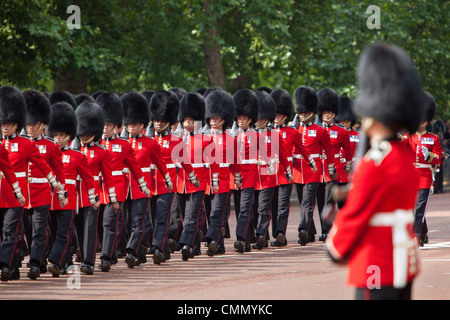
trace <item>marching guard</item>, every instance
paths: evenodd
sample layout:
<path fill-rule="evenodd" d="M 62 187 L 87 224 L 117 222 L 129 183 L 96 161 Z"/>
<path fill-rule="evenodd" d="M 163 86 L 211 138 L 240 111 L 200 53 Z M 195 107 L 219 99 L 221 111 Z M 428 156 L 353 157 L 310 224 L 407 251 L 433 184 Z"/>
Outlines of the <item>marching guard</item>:
<path fill-rule="evenodd" d="M 414 218 L 413 214 L 419 179 L 413 164 L 415 155 L 406 144 L 399 141 L 397 133 L 404 130 L 412 134 L 418 129 L 424 113 L 424 97 L 419 78 L 408 55 L 401 49 L 392 45 L 381 43 L 375 43 L 366 48 L 359 59 L 358 68 L 358 85 L 361 93 L 355 102 L 355 113 L 362 117 L 361 128 L 369 140 L 370 145 L 356 166 L 345 206 L 338 213 L 326 241 L 328 251 L 333 261 L 348 264 L 347 284 L 356 288 L 356 299 L 410 299 L 412 283 L 418 272 L 417 244 L 413 229 Z"/>
<path fill-rule="evenodd" d="M 315 167 L 310 159 L 304 159 L 296 150 L 294 153 L 294 181 L 300 206 L 300 210 L 301 218 L 298 229 L 299 244 L 305 245 L 309 242 L 315 240 L 316 231 L 313 219 L 314 207 L 315 198 L 319 184 L 322 180 L 323 169 L 331 176 L 335 175 L 334 156 L 329 135 L 325 128 L 314 123 L 314 116 L 318 111 L 318 96 L 316 92 L 313 88 L 306 86 L 298 87 L 294 92 L 294 105 L 296 113 L 299 115 L 299 125 L 298 130 L 304 146 L 310 154 L 310 158 L 314 160 Z M 320 157 L 324 150 L 327 161 L 320 161 Z"/>
<path fill-rule="evenodd" d="M 173 183 L 177 183 L 179 176 L 183 172 L 176 172 L 178 163 L 187 172 L 191 175 L 195 175 L 192 165 L 183 161 L 183 156 L 182 154 L 187 147 L 179 136 L 173 134 L 170 127 L 178 121 L 179 102 L 178 98 L 174 92 L 161 90 L 156 92 L 152 97 L 150 101 L 150 118 L 153 123 L 154 133 L 154 138 L 160 147 L 162 157 L 166 163 L 168 174 L 164 176 L 156 170 L 154 170 L 154 186 L 153 195 L 151 201 L 155 210 L 155 223 L 154 221 L 152 244 L 153 260 L 156 265 L 169 259 L 170 255 L 170 251 L 173 251 L 176 244 L 171 248 L 169 248 L 169 241 L 174 241 L 173 239 L 169 240 L 169 226 L 172 208 L 176 191 L 173 187 Z"/>
<path fill-rule="evenodd" d="M 79 175 L 85 184 L 89 195 L 89 203 L 96 209 L 100 204 L 95 186 L 94 179 L 89 171 L 87 160 L 82 152 L 69 148 L 69 143 L 76 137 L 77 131 L 77 119 L 73 107 L 65 102 L 57 102 L 51 106 L 50 117 L 48 128 L 48 135 L 54 139 L 61 149 L 63 166 L 65 175 L 65 181 L 66 194 L 62 195 L 56 190 L 53 191 L 50 215 L 52 215 L 55 222 L 56 229 L 54 232 L 55 239 L 48 257 L 49 264 L 48 269 L 54 277 L 59 277 L 61 272 L 71 260 L 70 249 L 69 245 L 74 235 L 74 230 L 73 225 L 75 212 L 78 208 L 78 201 L 77 178 Z M 66 196 L 69 202 L 64 206 L 60 205 L 62 196 Z"/>
<path fill-rule="evenodd" d="M 105 121 L 103 110 L 97 103 L 87 101 L 80 104 L 75 112 L 77 117 L 77 135 L 81 143 L 80 150 L 86 157 L 89 172 L 94 179 L 95 187 L 94 191 L 89 189 L 84 180 L 78 181 L 79 201 L 79 209 L 76 217 L 78 238 L 82 259 L 81 272 L 89 275 L 93 274 L 96 256 L 98 223 L 99 215 L 99 205 L 92 206 L 91 200 L 94 193 L 99 197 L 102 192 L 102 188 L 108 190 L 109 199 L 117 199 L 112 172 L 112 157 L 104 146 L 98 145 L 101 139 Z M 102 187 L 100 184 L 101 179 Z"/>
<path fill-rule="evenodd" d="M 165 161 L 162 157 L 160 147 L 154 139 L 144 135 L 143 130 L 149 123 L 150 117 L 148 103 L 145 97 L 141 94 L 137 92 L 129 92 L 121 96 L 124 112 L 124 125 L 129 134 L 129 142 L 136 155 L 136 159 L 140 166 L 143 174 L 142 178 L 137 179 L 132 175 L 130 176 L 131 220 L 131 232 L 126 247 L 127 256 L 125 258 L 128 267 L 133 269 L 135 265 L 140 265 L 140 258 L 145 256 L 143 242 L 150 231 L 145 226 L 146 217 L 149 217 L 149 199 L 151 195 L 152 182 L 151 173 L 151 166 L 155 164 L 159 171 L 163 176 L 167 177 L 168 173 Z M 167 184 L 169 189 L 171 184 Z"/>
<path fill-rule="evenodd" d="M 424 92 L 425 98 L 425 116 L 423 121 L 417 131 L 408 138 L 408 142 L 415 154 L 415 158 L 414 165 L 419 176 L 419 183 L 417 199 L 414 214 L 414 231 L 421 247 L 428 242 L 428 230 L 425 217 L 426 210 L 429 198 L 433 191 L 434 178 L 436 166 L 440 164 L 442 156 L 441 142 L 438 136 L 427 131 L 426 127 L 430 124 L 434 117 L 436 110 L 436 104 L 433 96 L 427 92 Z"/>
<path fill-rule="evenodd" d="M 314 160 L 310 155 L 303 145 L 299 132 L 294 128 L 286 125 L 286 122 L 292 117 L 293 104 L 291 96 L 285 89 L 276 89 L 271 92 L 271 96 L 275 102 L 276 106 L 276 116 L 274 120 L 274 129 L 279 131 L 287 158 L 291 172 L 293 172 L 293 162 L 294 148 L 297 156 L 308 160 L 309 164 L 313 171 L 318 171 Z M 286 234 L 290 210 L 290 201 L 293 185 L 293 180 L 289 180 L 286 176 L 285 172 L 280 166 L 277 173 L 277 187 L 275 187 L 272 210 L 272 234 L 275 239 L 270 245 L 278 247 L 287 245 Z"/>

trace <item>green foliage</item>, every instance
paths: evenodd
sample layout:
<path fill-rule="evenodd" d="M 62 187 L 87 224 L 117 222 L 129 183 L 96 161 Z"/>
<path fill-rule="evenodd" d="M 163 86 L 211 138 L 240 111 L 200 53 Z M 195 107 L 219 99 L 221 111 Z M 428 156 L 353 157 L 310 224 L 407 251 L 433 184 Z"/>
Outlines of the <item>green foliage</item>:
<path fill-rule="evenodd" d="M 254 88 L 262 86 L 287 89 L 291 93 L 300 85 L 310 85 L 318 90 L 327 86 L 355 98 L 358 93 L 355 74 L 358 58 L 362 50 L 372 41 L 383 41 L 396 44 L 408 51 L 420 74 L 424 88 L 436 97 L 439 117 L 450 118 L 449 89 L 449 2 L 444 0 L 395 1 L 391 0 L 376 3 L 381 10 L 381 29 L 367 29 L 366 22 L 371 13 L 365 12 L 372 1 L 328 1 L 274 0 L 209 0 L 211 14 L 205 15 L 205 0 L 139 0 L 131 2 L 123 0 L 75 1 L 53 0 L 3 0 L 0 12 L 0 76 L 3 83 L 13 84 L 23 89 L 32 87 L 44 91 L 53 90 L 55 75 L 84 72 L 87 84 L 86 93 L 101 90 L 115 91 L 157 89 L 179 86 L 189 91 L 209 85 L 205 63 L 205 43 L 220 44 L 222 64 L 228 91 L 232 91 L 236 80 L 245 79 L 242 85 Z M 66 10 L 73 3 L 81 8 L 81 29 L 69 30 L 65 24 L 70 15 Z M 216 27 L 221 32 L 215 38 L 208 32 Z"/>

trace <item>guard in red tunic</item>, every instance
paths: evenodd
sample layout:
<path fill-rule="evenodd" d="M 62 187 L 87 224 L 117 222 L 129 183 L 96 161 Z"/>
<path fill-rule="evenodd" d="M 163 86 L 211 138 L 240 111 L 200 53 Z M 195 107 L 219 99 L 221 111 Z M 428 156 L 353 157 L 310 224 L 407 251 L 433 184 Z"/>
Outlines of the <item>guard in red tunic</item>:
<path fill-rule="evenodd" d="M 26 275 L 33 280 L 40 276 L 41 270 L 46 271 L 47 262 L 44 254 L 49 236 L 47 231 L 48 229 L 48 217 L 51 201 L 51 186 L 45 176 L 34 163 L 31 163 L 28 170 L 29 196 L 23 218 L 24 227 L 30 249 L 30 257 L 29 264 L 30 270 Z M 50 102 L 44 94 L 35 90 L 26 90 L 23 94 L 27 103 L 27 108 L 26 131 L 28 135 L 33 141 L 40 153 L 47 163 L 54 171 L 58 181 L 65 181 L 65 177 L 63 167 L 60 148 L 53 140 L 45 135 L 45 127 L 48 123 L 50 111 Z"/>
<path fill-rule="evenodd" d="M 239 89 L 233 96 L 235 107 L 234 119 L 238 127 L 237 131 L 238 153 L 239 155 L 238 162 L 241 166 L 241 174 L 235 173 L 235 181 L 237 189 L 235 193 L 239 198 L 240 202 L 239 206 L 240 210 L 237 222 L 236 231 L 236 240 L 233 246 L 237 252 L 242 253 L 251 251 L 251 247 L 250 242 L 254 226 L 252 224 L 252 204 L 258 177 L 258 160 L 260 143 L 259 134 L 253 127 L 258 117 L 259 102 L 256 93 L 249 89 Z M 270 162 L 271 170 L 273 170 L 273 166 Z M 266 153 L 261 154 L 266 155 Z"/>
<path fill-rule="evenodd" d="M 115 93 L 103 92 L 96 96 L 96 102 L 103 110 L 105 121 L 102 138 L 100 144 L 105 147 L 109 154 L 113 181 L 111 186 L 107 189 L 106 184 L 102 184 L 102 189 L 100 193 L 101 210 L 103 210 L 102 229 L 103 227 L 102 248 L 101 261 L 99 268 L 104 272 L 109 272 L 111 265 L 111 259 L 115 259 L 115 251 L 118 245 L 118 239 L 120 235 L 120 223 L 123 219 L 124 203 L 127 197 L 129 188 L 129 178 L 125 171 L 129 172 L 137 181 L 145 177 L 139 164 L 136 159 L 134 151 L 131 147 L 131 143 L 126 139 L 119 137 L 123 121 L 124 114 L 122 101 Z"/>
<path fill-rule="evenodd" d="M 179 242 L 183 261 L 187 261 L 188 259 L 200 254 L 200 237 L 201 207 L 203 202 L 208 181 L 210 177 L 207 167 L 211 160 L 204 151 L 211 148 L 212 140 L 210 136 L 201 133 L 202 125 L 205 113 L 205 104 L 204 97 L 197 93 L 188 93 L 181 98 L 178 119 L 183 128 L 182 138 L 186 146 L 186 148 L 181 156 L 184 162 L 192 165 L 194 171 L 189 173 L 180 167 L 179 172 L 177 190 L 179 194 L 180 206 L 184 212 L 183 229 Z M 213 175 L 218 173 L 218 164 L 211 164 L 211 170 Z"/>
<path fill-rule="evenodd" d="M 294 148 L 297 153 L 296 155 L 309 160 L 309 165 L 313 171 L 318 171 L 314 160 L 310 155 L 303 145 L 299 132 L 294 128 L 286 125 L 286 122 L 292 117 L 293 103 L 290 95 L 285 89 L 277 89 L 271 92 L 271 96 L 274 100 L 276 104 L 276 116 L 274 120 L 274 128 L 280 132 L 280 134 L 291 172 L 293 172 L 293 162 Z M 277 179 L 277 186 L 274 191 L 272 210 L 272 233 L 275 240 L 270 244 L 279 247 L 287 245 L 286 234 L 290 209 L 290 199 L 293 185 L 293 181 L 289 181 L 281 165 L 278 170 Z"/>
<path fill-rule="evenodd" d="M 319 117 L 322 121 L 320 125 L 326 129 L 329 135 L 333 153 L 333 162 L 337 172 L 342 165 L 345 166 L 344 171 L 348 174 L 351 169 L 353 155 L 347 130 L 337 125 L 334 120 L 335 116 L 339 114 L 339 96 L 332 88 L 323 88 L 318 93 L 318 103 Z M 318 206 L 322 233 L 318 240 L 325 241 L 328 233 L 331 226 L 322 217 L 323 210 L 335 210 L 336 204 L 331 192 L 333 187 L 337 185 L 337 174 L 330 176 L 328 170 L 324 170 L 322 176 L 322 181 L 318 188 L 317 199 L 322 204 Z M 346 163 L 342 164 L 341 150 L 342 148 L 349 158 Z M 323 161 L 325 164 L 325 158 Z"/>
<path fill-rule="evenodd" d="M 376 42 L 365 49 L 359 61 L 358 70 L 358 85 L 361 93 L 355 103 L 355 113 L 362 117 L 361 128 L 370 140 L 370 148 L 356 165 L 345 206 L 338 213 L 326 242 L 328 251 L 334 261 L 348 264 L 348 284 L 357 288 L 356 299 L 410 299 L 412 282 L 418 272 L 417 244 L 412 226 L 414 219 L 413 214 L 418 184 L 418 176 L 413 165 L 415 155 L 408 146 L 397 139 L 397 132 L 403 130 L 414 133 L 418 128 L 424 112 L 423 93 L 419 78 L 411 63 L 410 56 L 397 47 Z"/>
<path fill-rule="evenodd" d="M 171 132 L 171 126 L 178 121 L 179 100 L 174 92 L 161 90 L 155 93 L 150 101 L 150 117 L 153 123 L 154 133 L 154 138 L 160 147 L 161 154 L 166 164 L 168 176 L 164 176 L 155 168 L 153 172 L 154 184 L 153 195 L 151 201 L 155 210 L 155 216 L 152 241 L 153 260 L 155 264 L 159 264 L 170 258 L 169 241 L 169 223 L 170 215 L 174 201 L 176 190 L 172 188 L 172 183 L 177 183 L 179 176 L 182 172 L 177 173 L 177 165 L 181 165 L 184 171 L 195 174 L 192 165 L 183 161 L 183 152 L 187 148 L 182 139 Z"/>
<path fill-rule="evenodd" d="M 212 176 L 211 187 L 211 204 L 210 223 L 205 236 L 208 248 L 207 253 L 210 256 L 225 253 L 224 236 L 222 231 L 228 220 L 227 204 L 230 196 L 230 183 L 231 173 L 236 174 L 240 174 L 240 165 L 238 161 L 237 139 L 225 130 L 232 127 L 235 106 L 232 96 L 226 92 L 221 90 L 213 90 L 208 93 L 205 100 L 205 119 L 209 128 L 208 134 L 212 137 L 213 143 L 209 146 L 213 149 L 206 151 L 211 154 L 214 163 L 219 165 L 219 170 L 216 174 Z"/>
<path fill-rule="evenodd" d="M 40 154 L 33 141 L 26 137 L 18 136 L 25 124 L 26 120 L 27 107 L 25 99 L 23 95 L 17 88 L 10 86 L 2 86 L 0 89 L 0 121 L 3 140 L 2 140 L 8 155 L 8 159 L 15 173 L 17 179 L 18 185 L 11 186 L 11 176 L 8 180 L 0 179 L 1 202 L 0 203 L 3 222 L 3 238 L 0 247 L 0 263 L 2 267 L 1 280 L 19 279 L 20 275 L 19 272 L 20 258 L 19 254 L 20 242 L 22 238 L 22 227 L 23 205 L 17 201 L 17 195 L 20 195 L 19 189 L 27 200 L 29 196 L 29 189 L 27 176 L 29 162 L 35 164 L 46 178 L 52 185 L 58 191 L 62 190 L 62 186 L 57 180 L 54 172 L 48 165 Z"/>
<path fill-rule="evenodd" d="M 296 151 L 294 151 L 294 181 L 300 205 L 301 220 L 298 229 L 298 241 L 301 245 L 305 245 L 309 241 L 314 241 L 316 231 L 313 219 L 314 206 L 315 198 L 319 184 L 322 180 L 322 175 L 324 170 L 331 175 L 335 175 L 334 156 L 328 132 L 321 126 L 313 123 L 314 116 L 318 111 L 318 96 L 315 90 L 310 87 L 304 86 L 297 88 L 294 92 L 294 105 L 295 111 L 299 116 L 299 125 L 298 130 L 305 149 L 310 153 L 310 157 L 315 161 L 316 167 L 312 167 L 309 159 L 307 160 Z M 323 164 L 320 157 L 324 150 L 326 158 L 326 160 Z"/>
<path fill-rule="evenodd" d="M 105 121 L 103 110 L 97 103 L 87 101 L 80 104 L 76 110 L 77 122 L 77 135 L 81 143 L 80 150 L 85 156 L 88 164 L 88 169 L 95 182 L 95 194 L 101 194 L 102 188 L 109 191 L 109 199 L 117 198 L 112 173 L 112 157 L 105 147 L 98 144 L 101 138 Z M 80 271 L 89 275 L 93 274 L 96 256 L 97 236 L 99 209 L 92 206 L 90 200 L 92 194 L 84 181 L 78 181 L 79 199 L 79 210 L 76 218 L 78 239 L 82 258 L 82 263 Z M 101 178 L 102 186 L 99 183 Z"/>
<path fill-rule="evenodd" d="M 51 202 L 50 214 L 55 222 L 56 229 L 54 232 L 55 238 L 48 257 L 49 264 L 48 269 L 54 277 L 59 277 L 62 268 L 71 260 L 70 251 L 70 243 L 72 239 L 74 230 L 73 226 L 75 212 L 78 208 L 78 201 L 77 180 L 78 176 L 82 179 L 85 184 L 88 191 L 90 203 L 96 210 L 100 204 L 96 191 L 94 179 L 89 171 L 89 167 L 86 158 L 82 152 L 71 149 L 68 145 L 73 140 L 76 135 L 77 127 L 77 121 L 74 109 L 67 102 L 58 102 L 51 106 L 50 118 L 48 126 L 48 135 L 54 139 L 61 149 L 62 153 L 62 159 L 65 176 L 65 188 L 67 192 L 68 204 L 62 207 L 59 200 L 59 196 L 54 189 Z"/>
<path fill-rule="evenodd" d="M 268 246 L 267 241 L 269 238 L 269 234 L 268 230 L 271 219 L 271 209 L 274 190 L 278 184 L 277 178 L 279 169 L 283 172 L 289 183 L 293 181 L 292 172 L 284 149 L 283 140 L 278 130 L 272 130 L 268 127 L 268 123 L 273 123 L 276 116 L 276 106 L 275 102 L 267 91 L 257 89 L 256 93 L 258 98 L 259 104 L 257 120 L 254 124 L 259 135 L 258 164 L 258 178 L 255 191 L 254 204 L 254 211 L 256 211 L 255 227 L 256 241 L 252 248 L 261 249 Z"/>
<path fill-rule="evenodd" d="M 434 117 L 436 110 L 436 104 L 433 96 L 427 92 L 425 92 L 426 111 L 425 116 L 425 121 L 420 126 L 416 133 L 412 135 L 408 138 L 408 142 L 415 154 L 415 159 L 414 164 L 419 177 L 419 183 L 417 199 L 414 215 L 414 230 L 421 246 L 428 241 L 428 230 L 426 222 L 425 215 L 429 197 L 432 194 L 434 178 L 436 167 L 440 164 L 442 157 L 442 150 L 440 140 L 438 136 L 427 131 L 426 127 L 430 124 Z"/>
<path fill-rule="evenodd" d="M 131 222 L 131 233 L 126 246 L 127 255 L 125 261 L 130 269 L 140 263 L 139 257 L 145 256 L 143 242 L 146 238 L 146 233 L 150 232 L 149 226 L 145 227 L 145 218 L 150 214 L 149 207 L 149 199 L 151 195 L 150 186 L 152 185 L 151 170 L 151 166 L 155 165 L 159 172 L 168 179 L 168 173 L 165 161 L 161 155 L 161 149 L 158 143 L 152 138 L 148 137 L 143 134 L 144 127 L 148 125 L 149 119 L 149 108 L 146 98 L 141 94 L 137 92 L 130 92 L 121 96 L 124 110 L 124 124 L 129 134 L 129 141 L 135 153 L 137 161 L 141 167 L 144 177 L 137 180 L 134 176 L 130 176 Z M 166 188 L 171 189 L 171 182 Z"/>

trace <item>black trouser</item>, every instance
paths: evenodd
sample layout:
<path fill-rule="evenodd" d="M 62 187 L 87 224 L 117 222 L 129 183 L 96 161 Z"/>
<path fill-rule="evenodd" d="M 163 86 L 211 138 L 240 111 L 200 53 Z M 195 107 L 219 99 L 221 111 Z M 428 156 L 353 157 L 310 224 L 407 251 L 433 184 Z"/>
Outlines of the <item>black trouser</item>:
<path fill-rule="evenodd" d="M 34 266 L 38 267 L 43 264 L 45 264 L 45 252 L 47 244 L 49 237 L 47 230 L 48 230 L 48 216 L 50 205 L 42 206 L 30 209 L 25 209 L 24 211 L 23 222 L 28 244 L 30 251 L 30 266 Z"/>
<path fill-rule="evenodd" d="M 136 255 L 140 252 L 144 234 L 145 227 L 146 217 L 149 213 L 149 198 L 143 198 L 139 199 L 135 199 L 131 201 L 131 233 L 126 246 L 126 252 L 131 254 Z"/>
<path fill-rule="evenodd" d="M 120 221 L 122 213 L 121 210 L 123 206 L 123 202 L 119 202 L 119 209 L 116 213 L 111 204 L 107 204 L 103 212 L 103 229 L 102 250 L 100 258 L 109 261 L 113 258 L 118 244 L 119 231 L 120 225 Z"/>
<path fill-rule="evenodd" d="M 22 225 L 23 207 L 15 207 L 13 208 L 4 208 L 0 209 L 0 218 L 3 222 L 2 231 L 2 242 L 0 246 L 0 264 L 6 265 L 11 269 L 18 268 L 20 265 L 20 257 L 19 253 L 20 243 L 23 237 Z"/>
<path fill-rule="evenodd" d="M 169 235 L 169 238 L 174 239 L 178 242 L 180 238 L 183 231 L 183 226 L 184 212 L 181 208 L 180 199 L 180 194 L 176 192 L 175 191 L 173 202 L 170 211 Z"/>
<path fill-rule="evenodd" d="M 227 205 L 229 198 L 230 194 L 228 191 L 223 193 L 215 194 L 211 195 L 211 204 L 210 223 L 205 237 L 211 241 L 216 241 L 220 245 L 224 245 L 224 240 L 222 230 L 224 226 L 227 219 Z"/>
<path fill-rule="evenodd" d="M 179 243 L 182 245 L 187 245 L 192 248 L 192 247 L 200 245 L 200 238 L 199 234 L 200 222 L 200 218 L 201 206 L 205 195 L 205 191 L 197 191 L 197 192 L 186 194 L 180 194 L 180 201 L 181 207 L 185 207 L 184 214 L 183 232 L 180 238 Z"/>
<path fill-rule="evenodd" d="M 286 234 L 287 227 L 290 210 L 290 199 L 292 191 L 293 184 L 283 184 L 274 188 L 274 192 L 272 204 L 272 235 L 274 238 L 280 233 Z"/>
<path fill-rule="evenodd" d="M 314 183 L 300 184 L 295 184 L 297 195 L 300 205 L 300 222 L 298 227 L 298 231 L 304 230 L 308 233 L 309 239 L 316 234 L 316 230 L 313 218 L 314 208 L 314 203 L 317 190 L 319 183 L 315 181 Z"/>
<path fill-rule="evenodd" d="M 77 222 L 77 232 L 79 244 L 81 255 L 83 262 L 89 264 L 93 266 L 95 264 L 97 241 L 97 233 L 99 213 L 99 209 L 96 210 L 91 206 L 79 208 L 79 212 L 76 218 Z"/>
<path fill-rule="evenodd" d="M 71 249 L 70 245 L 75 231 L 73 225 L 75 210 L 54 210 L 50 212 L 50 213 L 57 229 L 54 232 L 54 241 L 51 250 L 49 254 L 48 261 L 57 265 L 60 267 L 63 267 L 64 263 L 70 260 Z"/>
<path fill-rule="evenodd" d="M 337 181 L 333 180 L 325 183 L 320 183 L 318 187 L 316 196 L 318 205 L 318 209 L 321 225 L 321 230 L 323 235 L 328 234 L 331 227 L 331 224 L 323 219 L 323 210 L 329 206 L 335 206 L 336 202 L 333 198 L 331 193 L 333 186 L 337 185 Z"/>
<path fill-rule="evenodd" d="M 151 201 L 155 201 L 155 217 L 153 230 L 152 245 L 156 247 L 163 252 L 168 251 L 168 245 L 169 223 L 171 216 L 172 207 L 175 200 L 175 193 L 168 193 L 164 194 L 153 196 Z"/>
<path fill-rule="evenodd" d="M 241 190 L 236 191 L 234 194 L 239 193 L 240 201 L 239 206 L 240 210 L 237 222 L 236 228 L 236 232 L 237 240 L 243 241 L 250 242 L 250 238 L 252 233 L 252 224 L 251 220 L 252 216 L 252 209 L 253 197 L 255 188 L 246 188 Z"/>
<path fill-rule="evenodd" d="M 255 191 L 255 199 L 254 203 L 257 204 L 256 208 L 258 219 L 254 222 L 256 236 L 263 236 L 268 240 L 269 236 L 268 230 L 271 218 L 271 207 L 274 190 L 274 188 L 266 188 L 268 189 L 258 190 Z"/>
<path fill-rule="evenodd" d="M 419 189 L 417 197 L 414 215 L 414 230 L 416 235 L 419 239 L 423 240 L 428 231 L 425 215 L 428 201 L 430 194 L 431 189 Z"/>
<path fill-rule="evenodd" d="M 410 282 L 403 288 L 395 288 L 391 286 L 382 287 L 378 289 L 358 288 L 356 289 L 355 298 L 357 300 L 411 300 L 412 282 Z"/>

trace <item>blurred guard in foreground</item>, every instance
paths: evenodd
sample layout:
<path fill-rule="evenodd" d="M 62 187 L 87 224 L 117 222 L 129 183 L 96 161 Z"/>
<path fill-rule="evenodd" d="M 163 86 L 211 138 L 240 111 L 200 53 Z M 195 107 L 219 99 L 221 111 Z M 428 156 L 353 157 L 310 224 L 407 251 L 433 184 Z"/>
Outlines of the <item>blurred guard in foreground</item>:
<path fill-rule="evenodd" d="M 412 283 L 418 272 L 417 244 L 412 226 L 414 220 L 413 213 L 418 183 L 418 177 L 413 165 L 414 155 L 408 146 L 397 139 L 397 132 L 404 130 L 413 133 L 418 129 L 424 111 L 423 92 L 418 76 L 407 54 L 399 48 L 391 45 L 376 43 L 368 47 L 361 56 L 358 67 L 358 80 L 361 93 L 355 103 L 355 112 L 362 117 L 361 127 L 370 141 L 369 148 L 357 165 L 345 206 L 339 211 L 326 242 L 328 251 L 333 261 L 348 264 L 348 285 L 356 287 L 356 299 L 410 299 Z"/>

